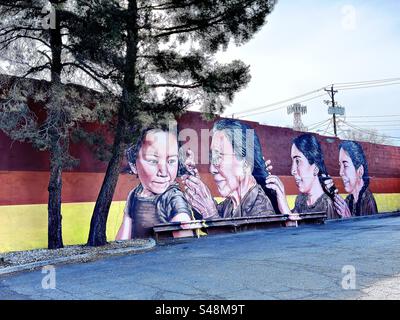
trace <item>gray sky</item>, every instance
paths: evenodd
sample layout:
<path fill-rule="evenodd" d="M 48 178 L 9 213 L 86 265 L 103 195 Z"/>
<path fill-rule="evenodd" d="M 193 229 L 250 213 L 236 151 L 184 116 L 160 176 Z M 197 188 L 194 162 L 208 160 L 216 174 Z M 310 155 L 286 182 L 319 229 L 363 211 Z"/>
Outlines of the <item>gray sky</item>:
<path fill-rule="evenodd" d="M 227 51 L 217 55 L 220 62 L 228 62 L 234 59 L 239 59 L 250 65 L 252 78 L 248 87 L 237 94 L 233 104 L 226 109 L 225 116 L 230 116 L 234 113 L 266 105 L 312 91 L 333 83 L 353 82 L 392 78 L 400 78 L 400 1 L 313 1 L 309 0 L 291 1 L 280 0 L 277 4 L 274 11 L 269 15 L 267 24 L 254 37 L 251 41 L 240 47 L 230 46 Z M 334 98 L 346 108 L 346 121 L 366 129 L 377 128 L 381 133 L 398 138 L 391 141 L 400 146 L 400 84 L 352 90 L 340 90 Z M 303 117 L 303 122 L 306 126 L 329 118 L 324 100 L 330 97 L 326 96 L 302 103 L 308 106 L 308 114 Z M 268 124 L 283 126 L 292 124 L 293 116 L 288 116 L 285 108 L 242 118 Z M 391 115 L 390 117 L 368 118 L 350 118 L 351 116 Z M 301 101 L 325 93 L 322 91 L 297 100 Z M 274 107 L 284 106 L 297 102 L 294 100 Z M 319 129 L 325 130 L 326 125 Z M 334 132 L 331 127 L 328 131 Z"/>
<path fill-rule="evenodd" d="M 268 23 L 246 44 L 240 47 L 230 46 L 228 50 L 217 55 L 217 59 L 222 62 L 229 62 L 234 59 L 240 59 L 250 66 L 252 80 L 246 88 L 237 94 L 232 105 L 227 107 L 224 115 L 229 117 L 234 113 L 236 117 L 272 125 L 283 126 L 292 126 L 293 116 L 288 116 L 285 106 L 315 97 L 318 98 L 302 103 L 308 106 L 308 113 L 303 116 L 303 123 L 307 126 L 329 119 L 327 108 L 323 101 L 329 98 L 323 91 L 258 111 L 256 115 L 248 116 L 237 113 L 267 105 L 306 93 L 336 83 L 376 80 L 377 79 L 400 78 L 400 0 L 356 0 L 352 1 L 324 0 L 299 0 L 295 1 L 279 0 L 273 12 L 268 17 Z M 400 81 L 395 85 L 383 86 L 352 90 L 339 90 L 335 98 L 346 110 L 346 121 L 352 125 L 367 130 L 375 128 L 382 134 L 393 137 L 392 143 L 400 145 Z M 324 132 L 333 132 L 333 128 L 325 124 L 315 129 Z M 341 125 L 342 129 L 349 128 L 345 125 Z M 364 117 L 380 115 L 380 117 Z"/>

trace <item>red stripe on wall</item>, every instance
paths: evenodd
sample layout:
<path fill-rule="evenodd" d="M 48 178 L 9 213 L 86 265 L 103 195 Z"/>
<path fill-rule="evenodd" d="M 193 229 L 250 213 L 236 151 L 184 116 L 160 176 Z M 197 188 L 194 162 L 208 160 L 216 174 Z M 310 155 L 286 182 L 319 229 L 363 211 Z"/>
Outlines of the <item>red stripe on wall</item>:
<path fill-rule="evenodd" d="M 272 161 L 274 175 L 289 175 L 291 166 L 290 151 L 293 138 L 303 133 L 291 129 L 257 124 L 257 122 L 243 121 L 249 124 L 259 136 L 264 157 Z M 13 142 L 0 130 L 0 171 L 49 171 L 48 153 L 35 150 L 27 143 Z M 400 178 L 400 147 L 361 142 L 368 161 L 369 175 L 382 178 Z M 212 128 L 214 121 L 203 120 L 199 112 L 188 112 L 179 119 L 180 130 L 186 129 L 186 133 L 181 131 L 181 138 L 188 142 L 192 143 L 199 148 L 192 148 L 195 154 L 196 159 L 201 159 L 200 154 L 207 153 L 204 158 L 208 159 L 208 148 L 210 144 L 210 139 L 206 140 L 208 130 Z M 86 172 L 101 173 L 105 172 L 107 164 L 96 159 L 88 145 L 81 143 L 71 143 L 70 151 L 73 156 L 80 160 L 80 166 L 73 168 L 72 172 L 88 173 Z M 331 176 L 339 176 L 338 156 L 339 152 L 338 148 L 340 140 L 336 138 L 316 135 L 321 144 L 327 169 Z M 112 140 L 105 127 L 98 124 L 81 124 L 89 131 L 99 131 L 111 141 Z M 208 173 L 208 164 L 199 165 L 200 173 Z M 191 129 L 193 136 L 188 135 Z"/>
<path fill-rule="evenodd" d="M 19 171 L 0 171 L 0 205 L 42 204 L 46 204 L 48 195 L 47 188 L 49 176 L 49 172 Z M 104 177 L 104 173 L 65 172 L 63 175 L 63 181 L 62 200 L 65 203 L 80 202 L 95 202 Z M 400 193 L 400 178 L 376 178 L 372 177 L 370 186 L 373 193 Z M 138 181 L 134 176 L 125 174 L 120 176 L 113 199 L 115 201 L 124 201 L 132 188 L 137 185 Z M 294 195 L 298 194 L 298 190 L 294 182 L 294 178 L 290 176 L 280 176 L 283 182 L 288 195 Z M 213 196 L 220 196 L 214 182 L 211 174 L 202 174 L 202 179 L 210 188 Z M 334 178 L 335 183 L 341 193 L 345 193 L 342 183 L 340 178 Z"/>
<path fill-rule="evenodd" d="M 0 171 L 0 181 L 1 185 L 0 192 L 0 205 L 37 204 L 43 204 L 47 203 L 48 192 L 47 191 L 49 176 L 49 172 L 21 171 Z M 96 201 L 99 192 L 104 178 L 104 174 L 98 173 L 65 172 L 63 175 L 62 201 L 65 203 L 76 202 L 92 202 Z M 129 192 L 137 183 L 136 179 L 130 175 L 120 175 L 113 200 L 118 201 L 125 200 Z"/>

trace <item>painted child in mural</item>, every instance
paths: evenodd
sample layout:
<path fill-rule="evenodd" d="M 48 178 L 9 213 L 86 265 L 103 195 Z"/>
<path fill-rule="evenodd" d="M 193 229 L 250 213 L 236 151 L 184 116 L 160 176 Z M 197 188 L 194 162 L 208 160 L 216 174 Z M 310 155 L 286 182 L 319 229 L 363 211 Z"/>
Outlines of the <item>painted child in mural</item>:
<path fill-rule="evenodd" d="M 266 178 L 266 187 L 276 191 L 279 205 L 281 212 L 286 214 L 297 213 L 326 212 L 328 219 L 334 219 L 342 217 L 335 209 L 333 199 L 335 191 L 333 185 L 329 191 L 324 182 L 329 177 L 327 172 L 321 147 L 315 136 L 310 134 L 304 134 L 294 139 L 291 149 L 291 157 L 292 161 L 291 172 L 294 178 L 300 193 L 296 198 L 295 203 L 295 207 L 291 210 L 289 209 L 286 197 L 284 186 L 282 182 L 277 176 L 271 175 Z M 269 160 L 266 165 L 270 165 Z"/>
<path fill-rule="evenodd" d="M 193 174 L 181 176 L 185 187 L 185 194 L 191 206 L 199 212 L 204 219 L 228 218 L 271 214 L 275 213 L 270 200 L 263 189 L 265 180 L 268 174 L 262 154 L 260 142 L 258 137 L 254 130 L 247 125 L 237 120 L 231 119 L 224 119 L 216 122 L 212 130 L 212 140 L 210 150 L 211 156 L 210 170 L 220 194 L 225 200 L 218 204 L 214 200 L 209 189 L 202 180 L 195 166 L 193 155 L 188 149 L 188 157 L 185 162 L 187 170 Z"/>
<path fill-rule="evenodd" d="M 128 148 L 126 152 L 127 159 L 132 173 L 137 175 L 141 183 L 129 193 L 124 212 L 123 221 L 115 240 L 124 240 L 134 238 L 143 238 L 152 236 L 152 229 L 155 224 L 171 222 L 186 222 L 191 220 L 192 214 L 190 207 L 187 202 L 176 181 L 179 168 L 178 151 L 178 143 L 176 133 L 164 128 L 148 128 L 143 130 L 136 144 Z M 173 232 L 173 237 L 184 237 L 193 235 L 192 230 L 183 230 Z"/>
<path fill-rule="evenodd" d="M 350 216 L 357 216 L 374 214 L 378 212 L 376 202 L 372 193 L 368 187 L 369 183 L 368 165 L 365 154 L 360 144 L 354 141 L 343 141 L 339 146 L 339 157 L 340 175 L 342 179 L 344 187 L 347 193 L 349 194 L 344 201 L 340 195 L 336 195 L 335 200 L 335 206 L 337 210 L 341 215 Z M 332 184 L 332 180 L 329 180 L 325 182 L 329 188 Z"/>

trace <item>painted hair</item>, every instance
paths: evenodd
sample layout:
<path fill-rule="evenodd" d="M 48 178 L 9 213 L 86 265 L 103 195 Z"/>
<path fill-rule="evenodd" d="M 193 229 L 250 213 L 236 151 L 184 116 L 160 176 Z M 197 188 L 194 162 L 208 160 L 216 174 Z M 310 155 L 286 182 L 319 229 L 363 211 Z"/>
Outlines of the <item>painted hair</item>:
<path fill-rule="evenodd" d="M 236 119 L 222 119 L 214 123 L 212 131 L 223 131 L 224 133 L 231 143 L 236 157 L 239 159 L 244 159 L 252 169 L 252 174 L 258 185 L 260 185 L 267 196 L 270 200 L 273 207 L 276 213 L 281 213 L 279 207 L 275 191 L 265 187 L 265 180 L 269 175 L 262 152 L 261 144 L 257 133 L 248 125 Z"/>
<path fill-rule="evenodd" d="M 258 136 L 255 131 L 255 130 L 246 124 L 236 119 L 222 119 L 214 123 L 212 132 L 219 131 L 223 131 L 226 136 L 232 145 L 236 158 L 240 160 L 245 160 L 247 164 L 251 167 L 252 173 L 258 184 L 262 186 L 265 185 L 265 179 L 269 174 L 265 165 L 265 161 L 262 154 L 261 145 Z"/>
<path fill-rule="evenodd" d="M 351 159 L 356 170 L 362 165 L 364 170 L 363 176 L 362 177 L 364 184 L 362 188 L 359 193 L 358 200 L 356 206 L 356 214 L 358 215 L 360 210 L 361 202 L 361 198 L 363 194 L 369 185 L 369 177 L 367 160 L 364 152 L 362 146 L 358 142 L 346 140 L 346 141 L 341 142 L 339 146 L 339 150 L 342 149 L 346 152 Z M 353 203 L 351 201 L 350 206 L 351 206 L 350 211 L 352 211 Z"/>
<path fill-rule="evenodd" d="M 315 164 L 319 170 L 318 174 L 319 182 L 325 191 L 325 185 L 322 178 L 322 174 L 323 175 L 329 176 L 324 162 L 324 158 L 321 146 L 317 139 L 314 135 L 310 134 L 303 134 L 293 139 L 293 143 L 304 155 L 308 161 L 310 165 Z"/>

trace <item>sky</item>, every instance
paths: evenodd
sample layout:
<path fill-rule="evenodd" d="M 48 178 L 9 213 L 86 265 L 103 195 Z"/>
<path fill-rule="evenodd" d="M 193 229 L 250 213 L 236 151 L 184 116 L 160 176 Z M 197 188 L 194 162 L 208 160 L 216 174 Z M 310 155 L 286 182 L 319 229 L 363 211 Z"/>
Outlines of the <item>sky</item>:
<path fill-rule="evenodd" d="M 217 60 L 225 63 L 237 58 L 249 65 L 252 78 L 248 86 L 236 95 L 233 103 L 227 107 L 224 116 L 231 116 L 277 126 L 290 126 L 293 122 L 293 116 L 287 114 L 285 106 L 323 94 L 324 91 L 269 108 L 269 110 L 284 106 L 280 110 L 248 116 L 236 113 L 264 106 L 309 92 L 336 83 L 365 81 L 400 77 L 400 1 L 315 1 L 307 0 L 289 1 L 280 0 L 271 14 L 267 18 L 268 22 L 250 41 L 238 48 L 231 44 L 226 51 L 217 54 Z M 334 99 L 345 108 L 347 122 L 358 127 L 368 130 L 375 127 L 381 133 L 398 139 L 391 139 L 393 144 L 400 145 L 400 81 L 395 85 L 347 90 L 339 90 Z M 308 106 L 308 113 L 301 118 L 306 126 L 328 119 L 327 105 L 322 101 L 330 98 L 326 93 L 323 97 L 301 103 Z M 325 134 L 326 125 L 316 129 Z M 332 126 L 326 132 L 333 133 Z M 345 129 L 346 125 L 341 124 L 341 128 Z"/>
<path fill-rule="evenodd" d="M 400 0 L 356 0 L 352 1 L 324 0 L 279 0 L 263 28 L 247 43 L 238 47 L 230 45 L 226 51 L 218 53 L 216 57 L 218 61 L 227 63 L 237 58 L 249 65 L 252 79 L 246 88 L 237 93 L 232 104 L 226 107 L 225 116 L 255 121 L 265 124 L 280 126 L 292 126 L 293 116 L 287 114 L 286 106 L 301 101 L 309 110 L 302 118 L 304 125 L 320 133 L 330 135 L 333 131 L 332 126 L 328 127 L 328 123 L 323 123 L 319 126 L 311 126 L 331 118 L 323 101 L 330 98 L 323 90 L 299 99 L 294 99 L 270 108 L 259 110 L 253 116 L 240 113 L 310 92 L 335 83 L 367 81 L 381 79 L 400 78 Z M 349 90 L 339 90 L 334 99 L 346 109 L 346 122 L 363 130 L 377 129 L 380 133 L 391 137 L 391 143 L 400 146 L 400 79 L 396 85 L 383 86 Z M 339 124 L 339 128 L 346 129 L 347 125 Z"/>

